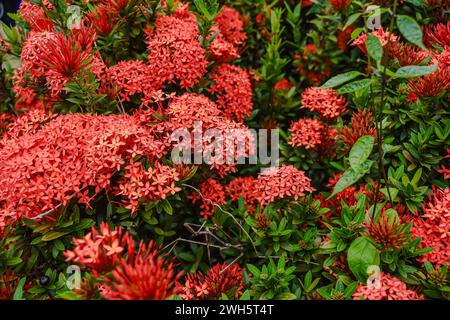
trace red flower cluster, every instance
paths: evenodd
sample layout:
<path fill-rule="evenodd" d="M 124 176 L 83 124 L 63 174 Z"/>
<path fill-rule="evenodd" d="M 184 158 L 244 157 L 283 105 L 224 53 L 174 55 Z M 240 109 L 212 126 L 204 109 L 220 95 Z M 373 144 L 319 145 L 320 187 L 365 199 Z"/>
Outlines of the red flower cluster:
<path fill-rule="evenodd" d="M 47 87 L 51 92 L 50 98 L 56 99 L 64 89 L 64 85 L 75 79 L 84 77 L 87 71 L 97 73 L 98 63 L 93 63 L 92 46 L 96 36 L 90 32 L 88 27 L 84 27 L 76 32 L 75 29 L 69 37 L 61 33 L 45 32 L 31 32 L 26 40 L 21 54 L 22 66 L 16 70 L 14 88 L 17 97 L 19 101 L 24 96 L 33 101 L 35 93 L 28 80 L 29 78 L 35 83 L 34 87 Z"/>
<path fill-rule="evenodd" d="M 102 223 L 100 226 L 100 231 L 98 231 L 93 227 L 90 233 L 79 239 L 75 238 L 72 240 L 75 246 L 74 250 L 67 250 L 64 254 L 66 258 L 66 261 L 72 261 L 90 268 L 94 273 L 96 275 L 112 271 L 119 262 L 122 252 L 125 253 L 128 251 L 134 250 L 135 245 L 134 241 L 128 232 L 123 232 L 123 228 L 110 229 L 108 223 Z"/>
<path fill-rule="evenodd" d="M 328 131 L 325 124 L 323 124 L 320 120 L 307 118 L 302 118 L 296 122 L 292 122 L 289 131 L 291 134 L 291 138 L 288 143 L 293 146 L 299 148 L 303 147 L 306 149 L 317 150 L 321 146 Z"/>
<path fill-rule="evenodd" d="M 433 25 L 426 27 L 424 35 L 424 42 L 428 47 L 433 49 L 436 46 L 444 48 L 450 46 L 450 22 L 447 22 L 447 24 L 441 23 Z"/>
<path fill-rule="evenodd" d="M 195 129 L 191 133 L 192 136 L 199 130 L 206 135 L 199 141 L 192 139 L 199 144 L 194 146 L 197 150 L 202 150 L 203 157 L 211 167 L 216 170 L 222 175 L 234 169 L 235 163 L 230 164 L 231 161 L 225 160 L 236 160 L 240 158 L 248 156 L 254 143 L 254 137 L 248 129 L 243 125 L 220 116 L 221 112 L 214 102 L 202 95 L 187 93 L 174 99 L 166 110 L 169 120 L 166 124 L 167 130 L 170 132 L 177 129 L 190 130 Z M 219 136 L 207 137 L 208 128 L 221 135 Z M 237 149 L 234 147 L 241 145 L 246 147 Z M 229 155 L 234 158 L 228 159 Z"/>
<path fill-rule="evenodd" d="M 154 77 L 157 83 L 175 83 L 178 81 L 181 88 L 189 88 L 196 84 L 205 75 L 208 62 L 205 58 L 205 51 L 198 40 L 199 34 L 195 16 L 189 12 L 187 8 L 177 12 L 174 16 L 159 15 L 155 23 L 155 29 L 147 29 L 148 59 Z"/>
<path fill-rule="evenodd" d="M 142 94 L 148 97 L 156 91 L 162 86 L 162 82 L 158 83 L 159 79 L 155 79 L 152 68 L 150 66 L 139 60 L 132 60 L 130 61 L 122 61 L 108 69 L 107 73 L 110 78 L 112 87 L 118 87 L 121 100 L 124 101 L 129 101 L 131 96 L 138 94 Z"/>
<path fill-rule="evenodd" d="M 240 122 L 244 121 L 245 117 L 249 116 L 253 109 L 253 102 L 252 87 L 250 77 L 247 71 L 243 70 L 239 67 L 227 64 L 223 64 L 214 70 L 213 74 L 211 76 L 211 80 L 214 81 L 209 91 L 217 96 L 217 104 L 225 117 L 231 120 L 235 120 Z"/>
<path fill-rule="evenodd" d="M 102 222 L 99 233 L 95 228 L 82 239 L 74 239 L 75 247 L 73 251 L 69 250 L 64 253 L 68 261 L 72 261 L 91 268 L 95 276 L 102 280 L 103 284 L 100 288 L 103 297 L 110 300 L 163 300 L 177 293 L 177 281 L 182 276 L 181 272 L 176 274 L 174 270 L 175 265 L 160 255 L 158 249 L 152 240 L 147 247 L 142 241 L 137 252 L 135 242 L 128 232 L 123 232 L 122 227 L 111 230 L 108 224 Z"/>
<path fill-rule="evenodd" d="M 407 99 L 409 101 L 415 101 L 420 98 L 437 97 L 446 92 L 450 89 L 450 65 L 443 65 L 443 57 L 435 57 L 436 58 L 440 58 L 441 60 L 435 59 L 440 62 L 437 70 L 431 74 L 423 76 L 424 77 L 413 78 L 408 81 L 409 93 Z"/>
<path fill-rule="evenodd" d="M 422 216 L 413 217 L 413 226 L 411 229 L 411 234 L 416 237 L 420 237 L 422 241 L 421 240 L 420 248 L 426 248 L 430 247 L 434 249 L 432 252 L 422 255 L 419 261 L 423 262 L 426 260 L 437 265 L 449 265 L 450 257 L 450 249 L 449 245 L 450 241 L 450 187 L 444 190 L 436 189 L 433 197 L 430 197 L 430 201 L 422 206 L 425 214 Z"/>
<path fill-rule="evenodd" d="M 226 198 L 224 187 L 218 182 L 215 179 L 211 178 L 203 182 L 200 186 L 200 192 L 194 192 L 190 197 L 194 204 L 201 200 L 200 208 L 203 210 L 199 214 L 203 216 L 203 218 L 207 219 L 215 214 L 217 206 L 225 205 L 226 201 L 225 196 Z"/>
<path fill-rule="evenodd" d="M 380 41 L 383 47 L 385 47 L 390 39 L 390 43 L 398 42 L 399 38 L 399 37 L 390 32 L 388 29 L 384 30 L 381 28 L 375 30 L 371 32 L 371 34 L 377 37 Z M 352 46 L 357 46 L 361 49 L 360 50 L 367 54 L 366 43 L 367 38 L 367 34 L 364 33 L 360 35 L 352 42 Z"/>
<path fill-rule="evenodd" d="M 164 143 L 154 139 L 151 127 L 140 126 L 134 117 L 126 115 L 99 116 L 76 114 L 55 116 L 49 121 L 49 116 L 43 113 L 36 112 L 20 117 L 0 142 L 0 196 L 3 200 L 0 204 L 0 228 L 16 220 L 22 216 L 32 218 L 47 210 L 51 210 L 61 203 L 64 205 L 75 196 L 81 203 L 90 203 L 89 186 L 97 193 L 104 189 L 110 189 L 110 179 L 133 157 L 137 155 L 146 156 L 150 161 L 163 154 Z M 166 190 L 159 187 L 160 182 L 149 188 L 147 197 L 164 197 Z M 161 170 L 162 174 L 151 179 L 161 179 L 166 176 L 168 170 Z M 124 194 L 123 189 L 119 194 Z"/>
<path fill-rule="evenodd" d="M 257 205 L 257 195 L 255 191 L 255 187 L 256 181 L 253 177 L 238 177 L 234 180 L 230 181 L 226 187 L 226 195 L 233 201 L 237 201 L 242 196 L 247 209 L 251 212 L 254 210 Z"/>
<path fill-rule="evenodd" d="M 344 97 L 340 96 L 331 89 L 325 89 L 316 87 L 306 88 L 301 97 L 301 101 L 302 103 L 301 108 L 306 108 L 312 111 L 316 111 L 323 117 L 328 120 L 332 120 L 346 112 L 346 108 L 347 104 Z"/>
<path fill-rule="evenodd" d="M 274 89 L 275 96 L 274 98 L 274 102 L 277 103 L 279 98 L 284 98 L 284 97 L 294 86 L 288 79 L 284 78 L 283 78 L 275 84 Z"/>
<path fill-rule="evenodd" d="M 115 193 L 116 195 L 125 197 L 124 204 L 126 204 L 126 208 L 130 209 L 132 213 L 135 212 L 142 203 L 153 202 L 161 199 L 165 199 L 168 195 L 173 195 L 182 190 L 174 185 L 179 179 L 179 175 L 177 170 L 166 165 L 160 164 L 157 160 L 154 164 L 154 167 L 151 166 L 146 170 L 141 162 L 132 162 L 125 167 L 123 179 L 119 181 L 119 185 L 115 189 Z"/>
<path fill-rule="evenodd" d="M 339 10 L 343 10 L 347 8 L 350 4 L 353 1 L 351 0 L 329 0 L 329 2 L 334 9 Z"/>
<path fill-rule="evenodd" d="M 88 13 L 89 19 L 95 28 L 96 32 L 101 36 L 106 36 L 110 34 L 118 25 L 118 14 L 116 11 L 110 10 L 110 8 L 104 5 L 100 5 L 95 7 L 94 11 Z"/>
<path fill-rule="evenodd" d="M 122 258 L 118 266 L 112 271 L 111 276 L 107 276 L 104 280 L 105 284 L 100 289 L 103 297 L 109 300 L 164 300 L 177 293 L 178 280 L 182 277 L 182 272 L 177 274 L 174 269 L 175 265 L 171 262 L 167 261 L 164 257 L 160 255 L 155 243 L 152 240 L 147 247 L 142 241 L 136 254 L 132 254 L 128 253 L 128 259 Z"/>
<path fill-rule="evenodd" d="M 372 112 L 367 109 L 358 109 L 358 111 L 354 113 L 351 118 L 351 126 L 346 126 L 341 129 L 338 129 L 338 138 L 343 141 L 345 145 L 348 149 L 352 147 L 356 142 L 360 138 L 366 135 L 370 135 L 375 137 L 376 133 L 376 129 L 374 125 L 373 120 Z"/>
<path fill-rule="evenodd" d="M 233 264 L 229 266 L 225 264 L 217 264 L 209 270 L 206 275 L 200 272 L 186 275 L 185 280 L 185 284 L 179 286 L 180 297 L 186 300 L 216 300 L 221 298 L 222 294 L 226 294 L 230 298 L 238 298 L 242 295 L 242 291 L 244 286 L 242 278 L 242 270 L 240 266 L 236 264 Z"/>
<path fill-rule="evenodd" d="M 364 299 L 369 300 L 423 300 L 423 296 L 412 290 L 409 290 L 404 282 L 388 274 L 382 272 L 379 274 L 380 278 L 380 282 L 378 285 L 377 283 L 365 285 L 359 284 L 359 285 L 356 291 L 353 295 L 353 298 L 356 300 Z"/>
<path fill-rule="evenodd" d="M 36 4 L 30 2 L 26 0 L 23 0 L 20 5 L 19 9 L 19 13 L 26 23 L 30 26 L 32 31 L 52 31 L 54 27 L 53 23 L 46 15 L 44 9 L 40 6 Z M 47 0 L 43 2 L 46 5 L 47 9 L 51 9 L 54 6 Z"/>
<path fill-rule="evenodd" d="M 218 24 L 212 27 L 211 34 L 219 33 L 211 44 L 209 48 L 212 54 L 211 58 L 216 61 L 221 62 L 225 62 L 233 60 L 239 57 L 238 51 L 240 47 L 245 41 L 247 37 L 244 31 L 243 32 L 244 25 L 243 21 L 238 11 L 234 9 L 224 5 L 221 12 L 217 16 L 215 20 Z"/>
<path fill-rule="evenodd" d="M 384 209 L 377 218 L 371 218 L 366 232 L 373 241 L 375 243 L 383 250 L 399 250 L 403 247 L 408 244 L 408 234 L 406 225 L 402 224 L 400 219 L 396 216 L 392 216 L 386 213 L 386 209 Z"/>
<path fill-rule="evenodd" d="M 224 36 L 225 40 L 231 43 L 237 47 L 241 45 L 246 41 L 247 37 L 244 31 L 244 23 L 239 12 L 236 10 L 225 5 L 223 5 L 221 12 L 217 16 L 215 20 L 218 24 L 221 34 Z"/>
<path fill-rule="evenodd" d="M 267 205 L 277 200 L 288 197 L 291 197 L 297 200 L 301 197 L 305 196 L 307 192 L 312 192 L 316 190 L 310 184 L 311 180 L 305 176 L 304 172 L 299 170 L 292 166 L 288 165 L 283 165 L 280 167 L 275 167 L 267 169 L 257 178 L 255 186 L 256 189 L 257 199 L 262 206 Z"/>
<path fill-rule="evenodd" d="M 397 60 L 401 67 L 402 66 L 419 65 L 423 62 L 429 57 L 429 53 L 419 48 L 414 47 L 403 43 L 399 41 L 391 43 L 389 50 L 389 55 Z"/>

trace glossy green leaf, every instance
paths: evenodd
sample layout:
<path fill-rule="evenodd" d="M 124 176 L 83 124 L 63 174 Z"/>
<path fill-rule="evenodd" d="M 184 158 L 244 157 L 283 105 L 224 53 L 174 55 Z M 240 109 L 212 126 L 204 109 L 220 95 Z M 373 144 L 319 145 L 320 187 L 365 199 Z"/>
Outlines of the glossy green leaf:
<path fill-rule="evenodd" d="M 378 252 L 374 245 L 373 245 L 366 239 L 361 237 L 354 240 L 350 246 L 348 253 L 347 259 L 349 267 L 352 272 L 361 282 L 365 282 L 367 278 L 367 268 L 372 265 L 379 266 L 380 262 L 380 257 Z"/>
<path fill-rule="evenodd" d="M 372 152 L 375 140 L 374 136 L 367 135 L 358 139 L 352 148 L 350 152 L 349 158 L 350 166 L 357 172 L 359 172 L 362 165 L 368 158 Z"/>
<path fill-rule="evenodd" d="M 366 46 L 367 51 L 370 57 L 372 57 L 378 66 L 381 64 L 381 60 L 383 55 L 383 47 L 379 39 L 375 36 L 371 34 L 370 33 L 367 37 Z"/>
<path fill-rule="evenodd" d="M 364 75 L 360 72 L 356 71 L 351 71 L 346 73 L 340 74 L 330 79 L 324 84 L 320 87 L 323 88 L 333 88 L 341 85 L 347 82 L 356 78 L 361 75 Z"/>
<path fill-rule="evenodd" d="M 396 20 L 398 29 L 405 38 L 412 43 L 418 46 L 424 50 L 427 50 L 422 40 L 423 34 L 420 26 L 414 18 L 404 15 L 399 15 Z"/>
<path fill-rule="evenodd" d="M 364 80 L 359 80 L 345 85 L 339 89 L 338 88 L 337 93 L 342 94 L 350 93 L 353 92 L 369 87 L 372 81 L 371 79 L 362 79 Z"/>
<path fill-rule="evenodd" d="M 342 176 L 335 186 L 332 194 L 329 198 L 329 199 L 346 189 L 348 187 L 354 184 L 363 177 L 364 177 L 367 172 L 369 172 L 370 169 L 374 162 L 370 160 L 366 160 L 366 161 L 362 163 L 359 169 L 359 171 L 355 171 L 353 168 L 349 168 Z"/>
<path fill-rule="evenodd" d="M 435 61 L 434 65 L 430 66 L 408 66 L 402 67 L 396 71 L 395 76 L 401 78 L 412 78 L 427 75 L 432 73 L 436 71 L 438 67 L 438 65 Z"/>

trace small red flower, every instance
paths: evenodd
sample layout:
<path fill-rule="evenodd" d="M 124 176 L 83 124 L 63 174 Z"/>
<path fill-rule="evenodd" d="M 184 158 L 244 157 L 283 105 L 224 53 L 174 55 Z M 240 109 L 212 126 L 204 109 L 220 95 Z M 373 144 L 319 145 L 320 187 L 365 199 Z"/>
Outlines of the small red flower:
<path fill-rule="evenodd" d="M 353 1 L 351 0 L 329 0 L 329 2 L 333 8 L 339 11 L 346 9 L 350 4 Z"/>
<path fill-rule="evenodd" d="M 255 192 L 257 199 L 262 207 L 273 202 L 290 196 L 296 200 L 306 195 L 306 193 L 316 191 L 310 184 L 311 180 L 305 176 L 304 172 L 299 170 L 292 166 L 288 165 L 283 165 L 280 167 L 274 167 L 268 169 L 258 176 L 255 186 Z"/>
<path fill-rule="evenodd" d="M 326 129 L 324 124 L 320 120 L 307 118 L 304 118 L 292 123 L 289 131 L 291 135 L 291 138 L 288 143 L 292 146 L 302 148 L 316 150 L 321 146 L 324 141 L 324 136 L 326 133 Z"/>
<path fill-rule="evenodd" d="M 212 178 L 211 178 L 206 181 L 200 185 L 199 193 L 195 191 L 193 193 L 190 197 L 194 204 L 200 201 L 201 203 L 200 207 L 202 211 L 201 210 L 200 214 L 203 218 L 207 219 L 215 214 L 217 206 L 221 206 L 226 203 L 225 192 L 224 188 L 219 182 Z"/>
<path fill-rule="evenodd" d="M 224 64 L 215 69 L 210 79 L 214 82 L 210 88 L 210 93 L 215 94 L 217 98 L 217 103 L 223 114 L 227 119 L 243 122 L 245 118 L 250 115 L 253 109 L 253 96 L 250 78 L 248 72 L 236 66 Z"/>
<path fill-rule="evenodd" d="M 409 290 L 404 282 L 388 274 L 381 272 L 379 275 L 379 283 L 376 283 L 365 285 L 360 284 L 357 289 L 353 296 L 355 300 L 363 299 L 370 300 L 424 300 L 423 296 L 412 290 Z"/>
<path fill-rule="evenodd" d="M 208 62 L 205 58 L 205 51 L 198 40 L 199 36 L 198 28 L 195 16 L 186 10 L 174 16 L 159 15 L 155 23 L 155 29 L 147 29 L 148 59 L 151 68 L 157 83 L 179 83 L 180 87 L 187 89 L 198 83 L 207 71 Z"/>
<path fill-rule="evenodd" d="M 324 89 L 316 87 L 306 88 L 301 97 L 301 108 L 305 108 L 314 111 L 318 112 L 321 116 L 328 120 L 332 120 L 341 115 L 345 114 L 347 104 L 344 97 L 340 96 L 331 89 Z"/>
<path fill-rule="evenodd" d="M 159 253 L 156 243 L 152 241 L 147 247 L 144 243 L 140 243 L 139 250 L 135 253 L 128 254 L 128 257 L 122 257 L 119 263 L 114 269 L 109 276 L 104 276 L 104 285 L 100 288 L 102 296 L 109 300 L 164 300 L 177 293 L 177 283 L 183 273 L 175 271 L 175 264 Z"/>
<path fill-rule="evenodd" d="M 119 25 L 118 21 L 118 12 L 113 10 L 109 10 L 108 6 L 100 5 L 95 7 L 94 11 L 88 13 L 89 18 L 96 30 L 99 35 L 103 36 L 107 36 Z"/>
<path fill-rule="evenodd" d="M 244 285 L 242 278 L 242 270 L 239 265 L 233 264 L 229 266 L 225 264 L 217 264 L 209 270 L 206 275 L 200 272 L 186 275 L 185 280 L 185 284 L 179 286 L 178 291 L 180 292 L 179 296 L 186 300 L 218 300 L 224 293 L 230 298 L 238 298 L 241 296 Z"/>
<path fill-rule="evenodd" d="M 347 149 L 350 149 L 356 142 L 360 138 L 366 135 L 370 135 L 375 137 L 376 133 L 376 129 L 374 125 L 372 112 L 367 109 L 359 109 L 352 115 L 351 122 L 351 126 L 346 126 L 341 129 L 338 129 L 338 138 L 343 141 Z"/>

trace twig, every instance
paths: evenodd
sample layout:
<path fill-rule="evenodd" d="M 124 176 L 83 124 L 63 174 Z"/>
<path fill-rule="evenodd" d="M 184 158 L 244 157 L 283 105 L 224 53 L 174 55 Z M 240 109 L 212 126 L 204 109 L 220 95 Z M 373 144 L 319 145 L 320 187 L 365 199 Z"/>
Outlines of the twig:
<path fill-rule="evenodd" d="M 228 212 L 221 207 L 221 206 L 209 199 L 207 199 L 202 195 L 201 191 L 194 187 L 187 184 L 182 184 L 182 186 L 185 186 L 190 188 L 194 190 L 201 196 L 203 200 L 209 201 L 211 204 L 217 208 L 218 208 L 224 213 L 230 216 L 234 221 L 246 235 L 250 241 L 254 250 L 257 256 L 259 254 L 253 241 L 248 233 L 236 219 L 230 212 Z"/>

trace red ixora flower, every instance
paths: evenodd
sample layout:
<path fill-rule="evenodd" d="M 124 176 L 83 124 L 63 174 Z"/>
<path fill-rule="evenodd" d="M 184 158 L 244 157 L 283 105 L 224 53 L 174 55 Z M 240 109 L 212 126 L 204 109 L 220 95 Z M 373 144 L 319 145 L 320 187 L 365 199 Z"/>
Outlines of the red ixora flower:
<path fill-rule="evenodd" d="M 242 278 L 242 270 L 240 266 L 236 264 L 229 265 L 223 264 L 217 264 L 205 274 L 200 272 L 186 275 L 184 285 L 179 285 L 179 296 L 185 300 L 216 300 L 220 298 L 225 293 L 229 298 L 238 298 L 241 296 L 244 285 Z"/>
<path fill-rule="evenodd" d="M 107 223 L 101 223 L 99 232 L 95 228 L 82 239 L 74 239 L 75 248 L 64 253 L 68 261 L 72 261 L 90 268 L 96 278 L 100 278 L 103 283 L 100 287 L 101 295 L 105 298 L 111 300 L 160 300 L 165 299 L 175 294 L 178 279 L 182 276 L 182 272 L 176 273 L 174 269 L 175 265 L 163 255 L 160 254 L 157 245 L 152 241 L 146 246 L 142 241 L 136 251 L 136 244 L 131 235 L 120 227 L 116 227 L 112 231 Z"/>
<path fill-rule="evenodd" d="M 409 79 L 408 84 L 409 92 L 407 98 L 408 101 L 415 101 L 421 98 L 436 97 L 449 90 L 450 86 L 450 67 L 443 67 L 439 66 L 438 70 L 437 70 L 431 74 L 420 77 Z"/>
<path fill-rule="evenodd" d="M 16 76 L 16 80 L 15 87 L 26 86 L 23 79 L 24 75 L 28 75 L 40 86 L 47 86 L 52 92 L 53 96 L 57 96 L 63 91 L 64 85 L 74 78 L 82 77 L 94 67 L 91 46 L 94 39 L 94 35 L 78 30 L 67 36 L 61 33 L 45 32 L 31 32 L 24 45 L 21 55 L 22 65 Z M 44 78 L 44 83 L 41 82 Z"/>
<path fill-rule="evenodd" d="M 248 177 L 239 177 L 229 182 L 225 189 L 227 197 L 234 201 L 238 201 L 240 197 L 242 197 L 247 208 L 251 213 L 254 209 L 256 205 L 257 207 L 257 202 L 255 190 L 256 179 L 250 176 Z"/>
<path fill-rule="evenodd" d="M 366 232 L 376 245 L 383 250 L 399 250 L 408 244 L 409 236 L 408 237 L 407 225 L 401 223 L 401 221 L 399 217 L 387 214 L 385 208 L 377 218 L 371 218 Z"/>
<path fill-rule="evenodd" d="M 401 42 L 394 42 L 390 44 L 389 53 L 390 56 L 397 60 L 400 66 L 419 65 L 428 58 L 430 54 L 428 52 L 418 48 L 405 44 Z"/>
<path fill-rule="evenodd" d="M 433 47 L 438 46 L 443 47 L 450 46 L 450 20 L 447 24 L 441 23 L 434 25 L 427 26 L 425 29 L 424 38 L 424 42 L 428 47 L 433 49 Z"/>
<path fill-rule="evenodd" d="M 240 122 L 244 121 L 245 117 L 249 116 L 253 109 L 253 100 L 252 87 L 249 74 L 248 72 L 236 66 L 224 64 L 215 69 L 210 79 L 214 82 L 211 86 L 209 92 L 217 96 L 217 104 L 225 117 L 231 120 L 235 120 Z"/>
<path fill-rule="evenodd" d="M 291 135 L 291 138 L 288 143 L 292 146 L 302 148 L 316 150 L 320 147 L 324 140 L 324 136 L 326 133 L 326 126 L 320 120 L 308 118 L 303 118 L 296 122 L 292 122 L 289 131 Z"/>
<path fill-rule="evenodd" d="M 53 21 L 47 17 L 43 7 L 26 0 L 23 0 L 20 5 L 19 9 L 19 13 L 26 23 L 30 26 L 32 31 L 52 31 L 54 27 Z M 52 9 L 53 5 L 47 0 L 45 0 L 44 3 L 48 9 Z"/>
<path fill-rule="evenodd" d="M 246 40 L 247 36 L 243 30 L 244 28 L 244 23 L 240 14 L 236 9 L 223 5 L 221 11 L 217 16 L 215 20 L 218 24 L 221 34 L 224 36 L 225 40 L 237 47 L 243 44 Z"/>
<path fill-rule="evenodd" d="M 175 264 L 165 256 L 160 254 L 159 249 L 155 242 L 151 241 L 147 247 L 142 241 L 137 252 L 128 253 L 128 257 L 122 257 L 119 263 L 109 276 L 105 276 L 103 280 L 104 284 L 100 289 L 102 296 L 109 300 L 164 300 L 177 293 L 177 285 L 178 281 L 182 276 L 183 272 L 176 273 L 175 268 Z"/>
<path fill-rule="evenodd" d="M 399 41 L 399 37 L 390 32 L 388 29 L 384 30 L 381 28 L 375 30 L 371 32 L 371 34 L 377 37 L 380 41 L 383 47 L 387 45 L 389 38 L 391 43 Z M 367 35 L 368 34 L 364 33 L 360 35 L 352 42 L 352 46 L 357 46 L 361 49 L 360 50 L 367 54 L 366 44 L 367 36 Z"/>
<path fill-rule="evenodd" d="M 200 207 L 202 211 L 200 213 L 203 217 L 203 218 L 207 219 L 215 214 L 217 206 L 223 206 L 226 202 L 225 191 L 223 185 L 214 179 L 211 178 L 201 184 L 199 192 L 195 191 L 190 195 L 190 199 L 192 199 L 192 203 L 202 202 L 201 203 Z"/>
<path fill-rule="evenodd" d="M 351 0 L 328 0 L 332 7 L 337 10 L 343 10 L 347 8 L 350 4 L 353 1 Z"/>
<path fill-rule="evenodd" d="M 11 125 L 10 130 L 0 138 L 0 199 L 0 229 L 22 217 L 35 218 L 45 211 L 54 209 L 61 204 L 66 205 L 72 198 L 77 198 L 79 202 L 88 204 L 92 196 L 105 189 L 109 192 L 112 188 L 111 180 L 132 158 L 138 155 L 154 162 L 164 153 L 166 143 L 155 137 L 153 127 L 140 125 L 132 115 L 115 115 L 105 116 L 74 114 L 51 116 L 43 112 L 30 112 L 19 118 Z M 176 172 L 155 163 L 155 169 L 146 169 L 147 174 L 152 175 L 156 169 L 156 173 L 152 178 L 152 188 L 146 189 L 144 194 L 146 199 L 163 197 L 175 191 L 169 182 L 176 179 Z M 128 184 L 133 178 L 128 176 L 123 179 L 124 189 L 117 191 L 122 198 L 127 196 Z M 133 201 L 134 197 L 127 200 Z"/>
<path fill-rule="evenodd" d="M 158 83 L 175 83 L 178 81 L 182 88 L 189 88 L 198 83 L 207 71 L 208 62 L 205 58 L 205 51 L 198 40 L 199 34 L 195 16 L 185 9 L 183 12 L 178 12 L 176 16 L 158 15 L 155 24 L 155 30 L 150 28 L 146 30 L 148 47 L 148 61 Z"/>
<path fill-rule="evenodd" d="M 418 260 L 422 262 L 426 260 L 437 265 L 449 265 L 450 261 L 450 249 L 449 245 L 450 241 L 450 187 L 443 190 L 435 188 L 434 191 L 434 195 L 429 197 L 430 201 L 423 205 L 424 214 L 421 216 L 417 216 L 412 219 L 413 225 L 411 229 L 411 234 L 416 237 L 420 237 L 421 241 L 420 248 L 433 248 L 434 250 L 421 256 Z"/>
<path fill-rule="evenodd" d="M 204 137 L 200 141 L 192 139 L 193 147 L 197 150 L 201 150 L 206 164 L 223 176 L 228 172 L 235 170 L 237 160 L 248 157 L 256 140 L 249 129 L 242 124 L 233 121 L 221 116 L 221 111 L 214 102 L 202 95 L 190 93 L 186 93 L 181 96 L 174 98 L 167 108 L 166 113 L 169 120 L 163 124 L 166 130 L 171 133 L 175 130 L 180 129 L 184 130 L 187 129 L 192 136 L 200 130 Z M 207 133 L 209 129 L 218 134 L 208 138 Z M 243 148 L 235 148 L 235 146 L 243 146 Z"/>
<path fill-rule="evenodd" d="M 90 268 L 96 275 L 112 271 L 118 264 L 122 254 L 134 250 L 135 245 L 134 241 L 127 231 L 125 233 L 121 227 L 111 230 L 107 223 L 101 223 L 99 231 L 93 227 L 90 233 L 79 239 L 75 238 L 73 240 L 75 247 L 73 250 L 68 250 L 64 252 L 67 261 L 71 261 L 85 266 Z"/>
<path fill-rule="evenodd" d="M 338 132 L 338 138 L 343 141 L 347 149 L 350 149 L 356 142 L 360 138 L 366 135 L 370 135 L 375 137 L 376 133 L 376 129 L 374 125 L 372 112 L 367 109 L 360 109 L 352 114 L 351 122 L 351 126 L 345 126 L 342 128 L 337 130 Z"/>
<path fill-rule="evenodd" d="M 162 87 L 162 83 L 157 81 L 154 77 L 152 68 L 150 66 L 139 60 L 132 60 L 128 61 L 122 61 L 108 69 L 107 74 L 110 79 L 111 85 L 118 88 L 121 101 L 129 101 L 131 96 L 139 94 L 149 97 Z"/>
<path fill-rule="evenodd" d="M 325 89 L 317 87 L 306 88 L 301 97 L 301 108 L 305 108 L 310 110 L 318 112 L 321 116 L 328 120 L 332 120 L 339 116 L 344 114 L 346 111 L 347 104 L 344 97 L 336 93 L 331 89 Z"/>
<path fill-rule="evenodd" d="M 261 174 L 258 177 L 255 184 L 255 193 L 258 201 L 264 206 L 283 198 L 290 197 L 294 198 L 296 200 L 306 195 L 306 193 L 316 191 L 310 184 L 311 180 L 305 176 L 304 172 L 290 165 L 283 165 L 280 167 L 274 167 L 267 169 Z"/>
<path fill-rule="evenodd" d="M 379 284 L 377 282 L 365 285 L 359 284 L 357 289 L 353 296 L 355 300 L 363 299 L 370 300 L 423 300 L 423 296 L 412 290 L 408 289 L 405 283 L 389 274 L 381 272 L 379 275 Z"/>
<path fill-rule="evenodd" d="M 118 12 L 110 9 L 104 5 L 100 5 L 95 7 L 94 11 L 88 13 L 89 19 L 95 28 L 98 34 L 102 36 L 106 36 L 110 34 L 118 24 Z"/>
<path fill-rule="evenodd" d="M 345 29 L 337 31 L 337 47 L 342 50 L 345 51 L 347 51 L 349 42 L 351 40 L 351 36 L 352 32 L 356 29 L 354 26 L 349 26 L 345 28 Z"/>

